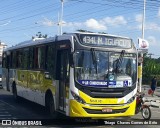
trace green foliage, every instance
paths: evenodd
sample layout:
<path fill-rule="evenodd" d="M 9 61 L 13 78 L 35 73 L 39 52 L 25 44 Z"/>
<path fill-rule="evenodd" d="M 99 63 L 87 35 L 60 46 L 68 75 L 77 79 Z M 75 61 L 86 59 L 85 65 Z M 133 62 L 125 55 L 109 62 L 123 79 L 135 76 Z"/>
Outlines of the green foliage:
<path fill-rule="evenodd" d="M 157 87 L 158 85 L 160 88 L 160 81 L 158 81 L 157 83 Z"/>
<path fill-rule="evenodd" d="M 158 82 L 158 84 L 156 84 L 160 86 L 160 81 L 159 83 L 160 79 L 160 58 L 156 59 L 154 58 L 150 58 L 145 55 L 144 56 L 144 60 L 143 63 L 144 61 L 143 66 L 143 75 L 142 73 L 143 76 L 142 81 L 143 79 L 143 84 L 150 84 L 150 82 L 154 75 L 155 77 L 156 75 Z"/>

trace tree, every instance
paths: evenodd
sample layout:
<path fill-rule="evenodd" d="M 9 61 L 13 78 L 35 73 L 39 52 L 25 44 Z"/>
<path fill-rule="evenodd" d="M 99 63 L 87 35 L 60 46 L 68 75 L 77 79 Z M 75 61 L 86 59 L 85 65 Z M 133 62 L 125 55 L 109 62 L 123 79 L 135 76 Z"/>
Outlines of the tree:
<path fill-rule="evenodd" d="M 145 55 L 144 54 L 143 69 L 143 75 L 142 73 L 143 77 L 142 81 L 143 79 L 143 84 L 150 84 L 150 80 L 151 80 L 153 76 L 157 76 L 158 80 L 160 80 L 160 58 L 157 59 L 148 57 Z"/>

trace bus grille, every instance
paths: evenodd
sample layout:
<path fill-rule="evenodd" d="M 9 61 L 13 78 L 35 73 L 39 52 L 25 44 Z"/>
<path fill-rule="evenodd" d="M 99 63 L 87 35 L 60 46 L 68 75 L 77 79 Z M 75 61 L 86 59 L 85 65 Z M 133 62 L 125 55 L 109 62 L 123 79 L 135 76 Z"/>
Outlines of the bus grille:
<path fill-rule="evenodd" d="M 116 88 L 99 88 L 91 87 L 81 86 L 80 84 L 76 83 L 76 87 L 84 93 L 88 95 L 93 98 L 121 98 L 125 96 L 131 92 L 136 88 L 136 87 L 135 83 L 132 87 Z"/>
<path fill-rule="evenodd" d="M 120 113 L 124 113 L 129 107 L 121 109 L 113 109 L 112 112 L 102 112 L 102 110 L 97 110 L 93 109 L 83 108 L 87 113 L 92 114 L 113 114 Z"/>

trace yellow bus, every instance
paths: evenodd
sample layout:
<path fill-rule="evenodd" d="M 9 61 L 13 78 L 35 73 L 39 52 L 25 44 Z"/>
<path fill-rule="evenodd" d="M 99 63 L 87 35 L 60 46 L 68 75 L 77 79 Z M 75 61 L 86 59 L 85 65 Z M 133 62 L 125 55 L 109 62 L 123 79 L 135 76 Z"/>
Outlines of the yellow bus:
<path fill-rule="evenodd" d="M 3 87 L 9 91 L 13 92 L 13 96 L 17 101 L 19 97 L 22 97 L 38 104 L 45 106 L 49 113 L 53 116 L 57 113 L 61 113 L 67 116 L 72 117 L 108 118 L 115 117 L 131 116 L 135 114 L 135 110 L 136 102 L 135 95 L 137 91 L 137 51 L 131 38 L 106 34 L 88 33 L 81 33 L 77 32 L 77 33 L 64 34 L 60 36 L 57 36 L 41 40 L 36 40 L 26 41 L 6 49 L 3 53 L 2 71 L 3 69 L 2 83 Z"/>

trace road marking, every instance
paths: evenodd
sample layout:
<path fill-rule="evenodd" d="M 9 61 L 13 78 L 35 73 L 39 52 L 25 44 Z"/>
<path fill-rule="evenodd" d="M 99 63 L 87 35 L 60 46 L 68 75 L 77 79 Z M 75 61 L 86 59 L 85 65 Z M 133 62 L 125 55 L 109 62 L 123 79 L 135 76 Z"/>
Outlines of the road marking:
<path fill-rule="evenodd" d="M 156 111 L 152 109 L 150 110 L 156 113 L 160 113 L 159 111 Z"/>
<path fill-rule="evenodd" d="M 16 109 L 16 107 L 7 103 L 7 102 L 0 100 L 0 102 L 1 102 L 8 105 L 13 108 Z"/>

